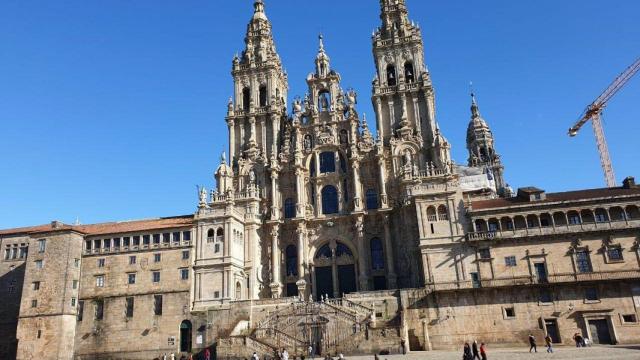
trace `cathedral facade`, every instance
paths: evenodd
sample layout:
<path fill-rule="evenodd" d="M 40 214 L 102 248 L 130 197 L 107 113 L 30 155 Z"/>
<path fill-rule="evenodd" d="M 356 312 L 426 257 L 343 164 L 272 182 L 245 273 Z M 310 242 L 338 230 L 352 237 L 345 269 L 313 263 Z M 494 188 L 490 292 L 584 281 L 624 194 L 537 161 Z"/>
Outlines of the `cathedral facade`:
<path fill-rule="evenodd" d="M 552 193 L 531 186 L 514 191 L 506 184 L 503 167 L 492 133 L 473 95 L 466 139 L 468 163 L 455 165 L 450 156 L 451 146 L 438 127 L 434 86 L 426 66 L 421 29 L 410 20 L 405 0 L 380 0 L 381 24 L 372 37 L 375 71 L 371 99 L 375 112 L 375 132 L 358 109 L 358 93 L 341 87 L 341 76 L 333 66 L 321 35 L 316 59 L 309 59 L 308 92 L 289 101 L 288 83 L 262 0 L 256 0 L 246 33 L 244 52 L 232 59 L 233 94 L 226 113 L 229 146 L 215 172 L 215 189 L 199 188 L 196 213 L 178 217 L 88 225 L 51 224 L 0 231 L 0 284 L 5 302 L 0 311 L 0 351 L 24 359 L 147 359 L 166 353 L 187 354 L 210 350 L 220 358 L 245 358 L 254 351 L 264 354 L 286 347 L 293 354 L 304 354 L 310 346 L 316 354 L 392 352 L 449 348 L 474 339 L 490 343 L 514 344 L 526 341 L 530 332 L 541 338 L 548 334 L 557 343 L 570 343 L 575 332 L 603 344 L 640 342 L 640 189 L 630 177 L 620 187 Z"/>

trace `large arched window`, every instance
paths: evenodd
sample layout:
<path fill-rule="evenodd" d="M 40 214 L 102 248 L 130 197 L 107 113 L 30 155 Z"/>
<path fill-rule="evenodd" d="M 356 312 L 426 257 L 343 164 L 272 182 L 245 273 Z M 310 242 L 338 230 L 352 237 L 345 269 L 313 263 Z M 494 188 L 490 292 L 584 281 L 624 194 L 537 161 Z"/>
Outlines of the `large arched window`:
<path fill-rule="evenodd" d="M 382 242 L 379 238 L 374 238 L 370 240 L 371 256 L 371 265 L 373 270 L 380 270 L 384 269 L 384 252 Z"/>
<path fill-rule="evenodd" d="M 330 247 L 329 244 L 326 244 L 320 248 L 317 252 L 315 256 L 316 259 L 325 258 L 331 258 L 332 256 L 332 252 Z"/>
<path fill-rule="evenodd" d="M 214 245 L 214 250 L 216 253 L 225 251 L 224 250 L 224 231 L 221 227 L 217 230 L 216 237 L 216 241 Z"/>
<path fill-rule="evenodd" d="M 290 219 L 295 217 L 296 215 L 296 207 L 295 202 L 292 198 L 288 198 L 285 200 L 284 207 L 284 215 L 286 219 Z"/>
<path fill-rule="evenodd" d="M 370 189 L 366 191 L 366 205 L 368 210 L 372 210 L 377 209 L 379 208 L 377 192 L 373 189 Z"/>
<path fill-rule="evenodd" d="M 390 86 L 396 86 L 397 82 L 396 77 L 396 69 L 394 65 L 391 64 L 387 66 L 387 85 Z"/>
<path fill-rule="evenodd" d="M 297 249 L 295 245 L 288 245 L 285 251 L 286 255 L 286 276 L 298 276 L 298 272 L 297 265 L 298 262 Z"/>
<path fill-rule="evenodd" d="M 259 101 L 260 107 L 264 107 L 268 105 L 267 93 L 267 89 L 266 86 L 262 85 L 264 86 L 260 86 L 259 91 Z"/>
<path fill-rule="evenodd" d="M 321 192 L 322 200 L 322 210 L 323 214 L 335 214 L 339 212 L 338 205 L 338 196 L 336 188 L 334 186 L 328 185 L 323 188 Z"/>
<path fill-rule="evenodd" d="M 336 257 L 340 257 L 344 255 L 346 255 L 352 257 L 353 257 L 353 254 L 349 247 L 348 248 L 345 244 L 338 242 L 336 245 Z"/>
<path fill-rule="evenodd" d="M 412 63 L 411 62 L 407 62 L 404 64 L 404 68 L 405 78 L 407 83 L 412 83 L 415 81 L 414 68 Z"/>
<path fill-rule="evenodd" d="M 336 171 L 335 156 L 336 155 L 332 152 L 322 152 L 320 155 L 320 173 L 324 174 L 325 173 L 332 173 Z"/>
<path fill-rule="evenodd" d="M 447 207 L 444 205 L 440 205 L 438 208 L 438 220 L 440 221 L 444 221 L 448 220 L 448 214 Z"/>
<path fill-rule="evenodd" d="M 247 87 L 243 89 L 242 96 L 242 104 L 244 111 L 249 111 L 250 107 L 251 92 L 250 88 Z"/>

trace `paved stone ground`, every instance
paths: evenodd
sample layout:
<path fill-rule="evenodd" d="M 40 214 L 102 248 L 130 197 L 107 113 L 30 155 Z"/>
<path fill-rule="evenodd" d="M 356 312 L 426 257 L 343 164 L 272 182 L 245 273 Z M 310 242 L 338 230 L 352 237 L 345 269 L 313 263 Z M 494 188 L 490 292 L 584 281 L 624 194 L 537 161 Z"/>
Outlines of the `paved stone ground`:
<path fill-rule="evenodd" d="M 640 360 L 640 346 L 630 346 L 623 345 L 619 346 L 595 346 L 586 348 L 564 347 L 556 347 L 553 354 L 546 353 L 546 348 L 542 346 L 538 347 L 538 353 L 529 353 L 528 348 L 514 349 L 494 349 L 488 348 L 488 360 L 518 360 L 522 359 L 541 360 L 564 360 L 564 359 L 577 360 Z M 379 356 L 381 360 L 462 360 L 462 350 L 459 351 L 443 351 L 421 352 L 413 352 L 405 356 L 397 355 Z M 374 356 L 351 356 L 346 360 L 373 360 Z"/>

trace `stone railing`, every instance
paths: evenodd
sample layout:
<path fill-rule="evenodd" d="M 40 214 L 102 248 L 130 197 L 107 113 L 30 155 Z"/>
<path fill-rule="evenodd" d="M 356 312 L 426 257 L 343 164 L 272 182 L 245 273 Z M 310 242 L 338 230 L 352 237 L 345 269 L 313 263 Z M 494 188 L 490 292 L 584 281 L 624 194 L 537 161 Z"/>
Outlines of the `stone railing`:
<path fill-rule="evenodd" d="M 155 249 L 180 248 L 189 247 L 191 246 L 191 240 L 183 240 L 179 242 L 163 242 L 155 244 L 154 243 L 148 244 L 133 245 L 116 247 L 112 247 L 106 248 L 102 247 L 89 249 L 85 248 L 83 253 L 84 255 L 103 254 L 116 254 L 120 253 L 133 252 L 142 250 Z"/>
<path fill-rule="evenodd" d="M 624 220 L 605 222 L 560 225 L 543 227 L 536 227 L 520 229 L 487 231 L 485 232 L 471 232 L 466 235 L 467 241 L 480 241 L 498 239 L 504 239 L 519 238 L 533 236 L 540 236 L 573 233 L 589 231 L 597 231 L 613 229 L 618 229 L 635 228 L 640 227 L 640 220 L 635 219 L 633 220 Z"/>
<path fill-rule="evenodd" d="M 633 279 L 640 278 L 640 269 L 632 270 L 603 271 L 584 273 L 564 273 L 548 275 L 547 279 L 549 283 L 564 283 L 569 282 L 592 281 L 614 280 Z"/>
<path fill-rule="evenodd" d="M 277 329 L 269 328 L 259 328 L 254 331 L 253 336 L 254 337 L 277 348 L 285 347 L 290 349 L 294 349 L 294 353 L 298 349 L 304 349 L 308 346 L 306 342 L 298 339 L 284 332 Z"/>

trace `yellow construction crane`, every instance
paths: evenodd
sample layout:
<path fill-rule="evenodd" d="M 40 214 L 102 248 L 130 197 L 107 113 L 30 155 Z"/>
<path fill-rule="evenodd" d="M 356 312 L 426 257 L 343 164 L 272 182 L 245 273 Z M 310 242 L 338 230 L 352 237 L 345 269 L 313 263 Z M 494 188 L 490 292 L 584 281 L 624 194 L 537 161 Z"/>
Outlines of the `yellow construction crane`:
<path fill-rule="evenodd" d="M 611 188 L 616 186 L 615 176 L 602 124 L 601 115 L 608 102 L 640 69 L 640 57 L 635 62 L 616 78 L 613 82 L 594 102 L 590 104 L 575 125 L 569 129 L 569 134 L 572 138 L 577 135 L 582 126 L 590 120 L 592 124 L 600 157 L 601 165 L 603 169 L 607 186 Z"/>

